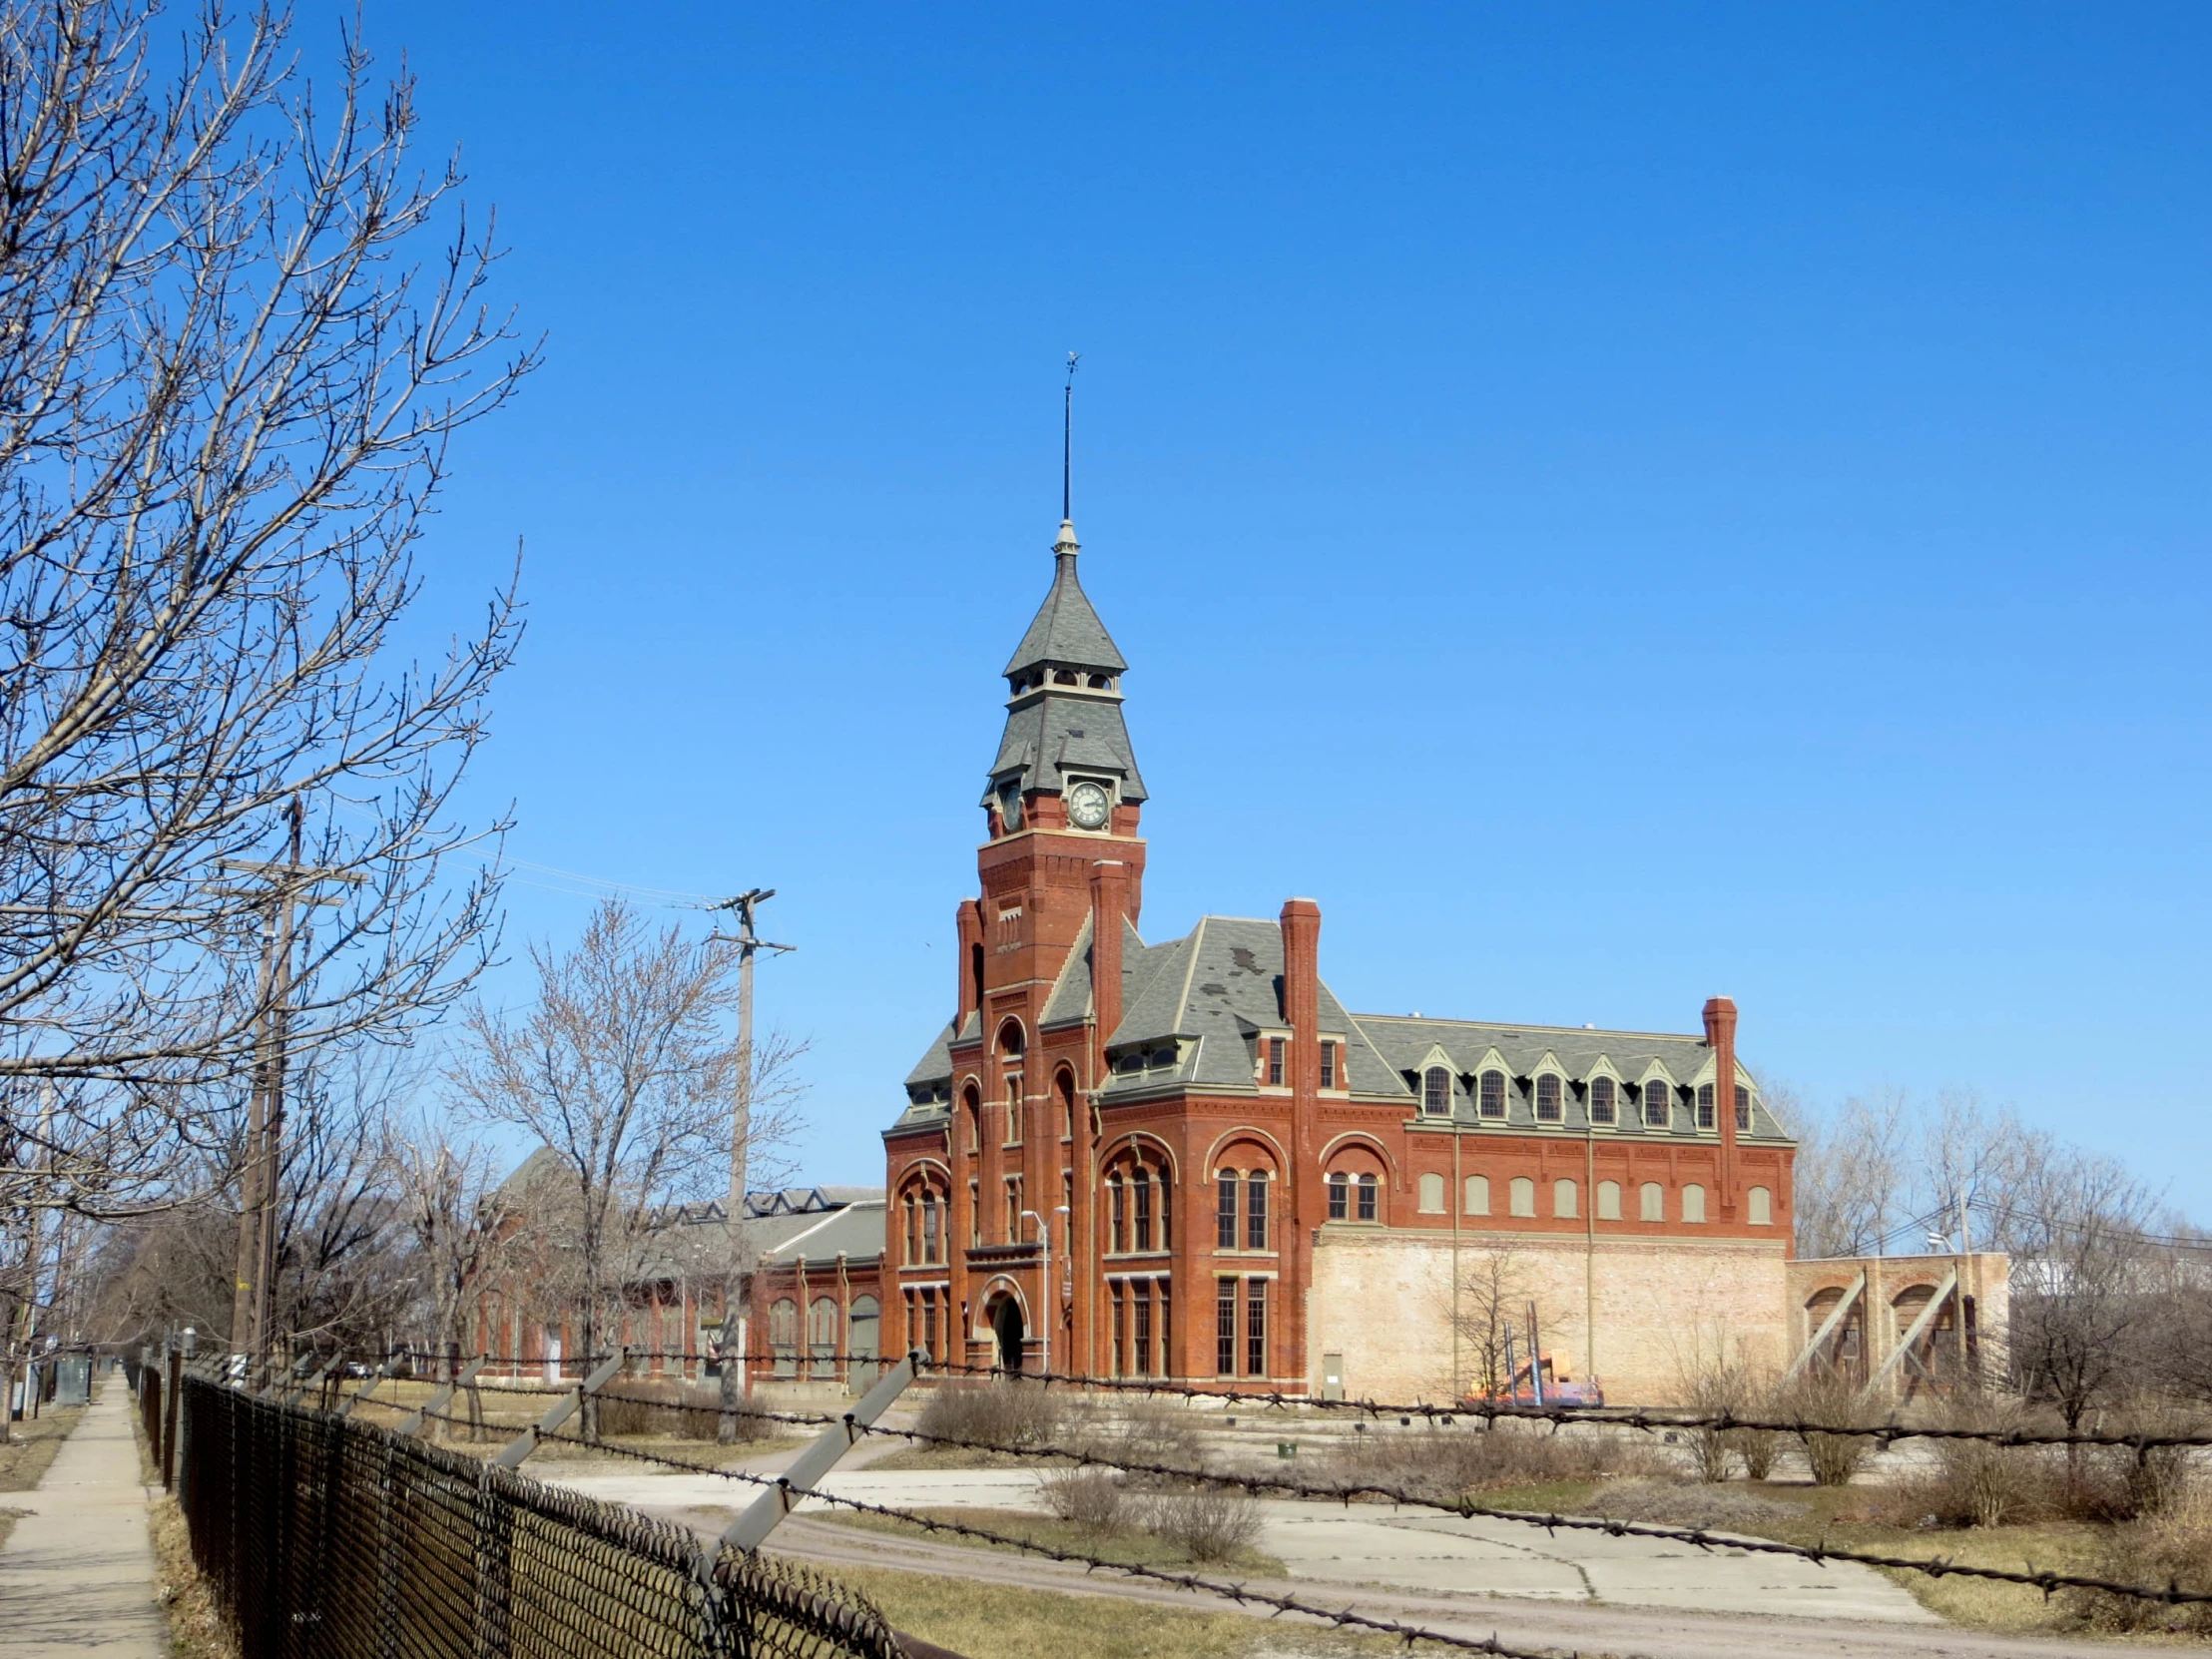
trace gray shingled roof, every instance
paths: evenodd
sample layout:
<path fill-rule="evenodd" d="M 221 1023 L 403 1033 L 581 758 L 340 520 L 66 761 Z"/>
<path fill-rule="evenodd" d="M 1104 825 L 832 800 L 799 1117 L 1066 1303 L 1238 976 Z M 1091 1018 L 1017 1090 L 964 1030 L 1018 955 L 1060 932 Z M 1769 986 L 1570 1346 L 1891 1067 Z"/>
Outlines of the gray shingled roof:
<path fill-rule="evenodd" d="M 1127 666 L 1081 587 L 1076 568 L 1078 549 L 1071 523 L 1063 522 L 1055 550 L 1055 573 L 1052 587 L 1003 673 L 1009 677 L 1029 668 L 1052 664 L 1120 674 Z"/>
<path fill-rule="evenodd" d="M 1000 746 L 979 804 L 989 804 L 1006 784 L 1017 780 L 1020 791 L 1043 790 L 1063 794 L 1070 775 L 1088 775 L 1118 779 L 1120 800 L 1141 802 L 1147 799 L 1119 703 L 1108 697 L 1067 696 L 1045 691 L 1018 702 L 1009 710 Z"/>
<path fill-rule="evenodd" d="M 1644 1126 L 1633 1091 L 1657 1066 L 1676 1091 L 1692 1087 L 1713 1060 L 1702 1035 L 1631 1032 L 1349 1013 L 1325 982 L 1320 989 L 1320 1026 L 1346 1037 L 1350 1088 L 1354 1097 L 1412 1109 L 1418 1096 L 1415 1077 L 1439 1052 L 1452 1075 L 1452 1121 L 1513 1129 L 1578 1134 L 1586 1130 L 1587 1081 L 1609 1070 L 1623 1083 L 1615 1132 L 1696 1137 L 1693 1107 L 1674 1094 L 1666 1128 Z M 1124 933 L 1124 1015 L 1106 1045 L 1116 1068 L 1102 1093 L 1108 1101 L 1191 1087 L 1237 1092 L 1254 1089 L 1260 1030 L 1284 1028 L 1282 935 L 1277 922 L 1208 915 L 1185 937 L 1145 946 L 1132 927 Z M 1043 1023 L 1053 1026 L 1089 1016 L 1092 1008 L 1089 922 L 1085 922 L 1046 1003 Z M 908 1078 L 909 1090 L 943 1083 L 945 1104 L 911 1105 L 901 1124 L 948 1111 L 951 1062 L 942 1036 Z M 1547 1055 L 1568 1081 L 1559 1124 L 1538 1124 L 1534 1117 L 1534 1077 Z M 1477 1074 L 1493 1050 L 1507 1077 L 1505 1120 L 1477 1117 Z M 1751 1136 L 1762 1139 L 1789 1139 L 1749 1075 L 1742 1075 L 1753 1092 Z"/>

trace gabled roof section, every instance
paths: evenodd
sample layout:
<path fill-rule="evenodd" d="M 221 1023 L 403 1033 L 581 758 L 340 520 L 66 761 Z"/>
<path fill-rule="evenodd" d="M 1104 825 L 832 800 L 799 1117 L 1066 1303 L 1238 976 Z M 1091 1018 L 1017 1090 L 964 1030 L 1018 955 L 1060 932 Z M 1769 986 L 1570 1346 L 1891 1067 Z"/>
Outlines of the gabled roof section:
<path fill-rule="evenodd" d="M 1260 1030 L 1283 1027 L 1281 930 L 1277 923 L 1253 918 L 1207 916 L 1185 937 L 1148 950 L 1146 986 L 1126 1000 L 1124 1019 L 1109 1040 L 1109 1052 L 1146 1056 L 1147 1063 L 1130 1071 L 1116 1070 L 1105 1091 L 1108 1096 L 1172 1083 L 1234 1089 L 1254 1088 L 1255 1040 Z M 1353 1094 L 1396 1098 L 1409 1095 L 1405 1086 L 1325 984 L 1320 989 L 1320 1020 L 1323 1031 L 1345 1035 L 1349 1082 Z"/>
<path fill-rule="evenodd" d="M 1050 664 L 1119 674 L 1127 666 L 1080 585 L 1076 570 L 1078 546 L 1071 521 L 1063 521 L 1055 548 L 1055 575 L 1050 591 L 1003 673 L 1010 678 L 1026 669 Z"/>
<path fill-rule="evenodd" d="M 988 804 L 1002 787 L 1012 782 L 1025 794 L 1033 790 L 1063 793 L 1073 775 L 1117 779 L 1120 800 L 1142 802 L 1147 798 L 1120 705 L 1113 700 L 1037 694 L 1011 708 L 980 804 Z"/>

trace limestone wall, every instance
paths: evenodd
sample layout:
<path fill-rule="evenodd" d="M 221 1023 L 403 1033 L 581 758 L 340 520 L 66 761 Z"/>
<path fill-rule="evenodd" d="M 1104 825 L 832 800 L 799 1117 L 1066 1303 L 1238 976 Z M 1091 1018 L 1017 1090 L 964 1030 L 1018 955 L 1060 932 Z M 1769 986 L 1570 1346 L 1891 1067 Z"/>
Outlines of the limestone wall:
<path fill-rule="evenodd" d="M 1715 1356 L 1780 1370 L 1794 1354 L 1785 1247 L 1782 1241 L 1599 1238 L 1587 1257 L 1584 1240 L 1465 1231 L 1456 1241 L 1462 1312 L 1490 1272 L 1517 1291 L 1515 1306 L 1535 1299 L 1544 1348 L 1560 1373 L 1579 1382 L 1594 1365 L 1609 1404 L 1684 1403 L 1686 1379 Z M 1315 1251 L 1309 1309 L 1310 1375 L 1317 1389 L 1324 1383 L 1324 1356 L 1342 1355 L 1344 1391 L 1351 1397 L 1441 1400 L 1453 1397 L 1453 1239 L 1449 1232 L 1323 1227 Z M 1463 1382 L 1474 1374 L 1462 1340 L 1460 1362 Z M 1526 1316 L 1516 1311 L 1511 1321 L 1518 1332 Z"/>

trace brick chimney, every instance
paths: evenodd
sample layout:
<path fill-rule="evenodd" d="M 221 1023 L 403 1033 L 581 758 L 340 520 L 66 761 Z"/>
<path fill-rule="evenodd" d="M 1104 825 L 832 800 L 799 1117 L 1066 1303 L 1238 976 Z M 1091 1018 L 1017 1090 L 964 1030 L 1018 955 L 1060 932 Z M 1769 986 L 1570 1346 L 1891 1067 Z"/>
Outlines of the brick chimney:
<path fill-rule="evenodd" d="M 1715 995 L 1704 1004 L 1703 1017 L 1707 1043 L 1714 1053 L 1716 1113 L 1721 1132 L 1720 1214 L 1732 1220 L 1737 1210 L 1736 1171 L 1737 1136 L 1735 1043 L 1739 1012 L 1731 997 Z"/>
<path fill-rule="evenodd" d="M 1094 1075 L 1103 1081 L 1106 1073 L 1105 1045 L 1122 1018 L 1124 918 L 1128 901 L 1129 866 L 1118 860 L 1099 859 L 1092 866 L 1092 930 L 1091 963 L 1095 1033 Z"/>
<path fill-rule="evenodd" d="M 1293 1087 L 1302 1134 L 1311 1127 L 1313 1104 L 1320 1080 L 1318 943 L 1322 917 L 1318 904 L 1310 898 L 1294 897 L 1286 901 L 1279 916 L 1284 955 L 1283 1012 L 1291 1031 L 1289 1080 Z"/>
<path fill-rule="evenodd" d="M 979 1005 L 981 974 L 980 954 L 983 944 L 983 925 L 980 901 L 974 898 L 961 900 L 956 917 L 958 940 L 958 1011 L 956 1025 L 962 1026 Z"/>

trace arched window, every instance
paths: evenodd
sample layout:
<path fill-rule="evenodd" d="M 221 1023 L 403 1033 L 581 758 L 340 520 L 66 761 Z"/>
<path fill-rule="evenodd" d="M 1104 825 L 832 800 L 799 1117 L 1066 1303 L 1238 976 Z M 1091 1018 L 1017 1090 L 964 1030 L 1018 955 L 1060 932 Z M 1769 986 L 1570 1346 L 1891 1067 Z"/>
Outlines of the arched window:
<path fill-rule="evenodd" d="M 1750 1225 L 1763 1227 L 1772 1225 L 1772 1196 L 1770 1190 L 1763 1186 L 1752 1186 L 1747 1194 L 1747 1218 Z"/>
<path fill-rule="evenodd" d="M 1266 1172 L 1255 1171 L 1248 1174 L 1245 1185 L 1246 1212 L 1245 1247 L 1253 1251 L 1266 1251 L 1269 1247 L 1268 1180 Z"/>
<path fill-rule="evenodd" d="M 1570 1179 L 1561 1178 L 1554 1181 L 1553 1212 L 1555 1218 L 1574 1218 L 1578 1216 L 1578 1184 Z"/>
<path fill-rule="evenodd" d="M 1562 1121 L 1562 1083 L 1558 1074 L 1546 1072 L 1535 1079 L 1535 1098 L 1534 1117 L 1539 1122 L 1556 1123 Z"/>
<path fill-rule="evenodd" d="M 1488 1178 L 1483 1175 L 1469 1175 L 1464 1180 L 1463 1211 L 1466 1215 L 1487 1216 L 1490 1212 L 1490 1195 Z"/>
<path fill-rule="evenodd" d="M 1118 1174 L 1109 1178 L 1109 1253 L 1122 1254 L 1126 1248 L 1127 1203 L 1124 1183 Z"/>
<path fill-rule="evenodd" d="M 1063 1067 L 1055 1076 L 1055 1091 L 1059 1101 L 1062 1135 L 1063 1140 L 1072 1141 L 1075 1132 L 1076 1116 L 1076 1091 L 1073 1073 Z"/>
<path fill-rule="evenodd" d="M 1533 1217 L 1535 1213 L 1534 1184 L 1532 1178 L 1516 1177 L 1511 1180 L 1509 1190 L 1509 1214 L 1515 1217 Z"/>
<path fill-rule="evenodd" d="M 1664 1079 L 1654 1078 L 1644 1083 L 1642 1091 L 1642 1119 L 1647 1128 L 1668 1128 L 1671 1122 L 1671 1089 Z"/>
<path fill-rule="evenodd" d="M 1592 1079 L 1589 1086 L 1589 1115 L 1593 1124 L 1611 1125 L 1616 1122 L 1616 1096 L 1614 1079 L 1600 1075 Z"/>
<path fill-rule="evenodd" d="M 1450 1075 L 1443 1066 L 1431 1066 L 1424 1072 L 1421 1105 L 1422 1114 L 1430 1116 L 1446 1116 L 1450 1110 Z"/>
<path fill-rule="evenodd" d="M 1681 1220 L 1686 1223 L 1701 1224 L 1706 1221 L 1705 1189 L 1700 1185 L 1692 1183 L 1684 1186 L 1681 1195 Z"/>
<path fill-rule="evenodd" d="M 1379 1220 L 1379 1184 L 1377 1176 L 1371 1173 L 1363 1173 L 1358 1177 L 1357 1196 L 1357 1219 L 1364 1222 L 1373 1222 Z"/>
<path fill-rule="evenodd" d="M 1022 1026 L 1019 1020 L 1009 1017 L 1000 1024 L 997 1035 L 997 1049 L 1002 1056 L 1017 1057 L 1023 1053 L 1025 1040 Z"/>
<path fill-rule="evenodd" d="M 1715 1127 L 1714 1090 L 1712 1083 L 1698 1085 L 1696 1096 L 1696 1125 L 1701 1131 Z"/>
<path fill-rule="evenodd" d="M 799 1311 L 795 1301 L 784 1297 L 771 1306 L 770 1323 L 770 1341 L 776 1376 L 791 1377 L 797 1375 L 797 1348 L 799 1337 Z"/>
<path fill-rule="evenodd" d="M 1134 1251 L 1148 1252 L 1153 1249 L 1153 1185 L 1148 1171 L 1140 1166 L 1132 1173 L 1131 1184 L 1134 1201 Z"/>
<path fill-rule="evenodd" d="M 1437 1173 L 1424 1173 L 1418 1179 L 1418 1211 L 1425 1214 L 1445 1214 L 1445 1177 Z"/>
<path fill-rule="evenodd" d="M 1751 1128 L 1751 1100 L 1749 1087 L 1738 1083 L 1734 1089 L 1736 1126 L 1738 1133 L 1748 1133 Z"/>
<path fill-rule="evenodd" d="M 844 1349 L 853 1361 L 853 1377 L 855 1381 L 872 1382 L 879 1368 L 871 1365 L 862 1367 L 861 1362 L 874 1359 L 880 1352 L 880 1310 L 878 1300 L 872 1296 L 862 1295 L 852 1299 L 848 1317 L 848 1335 Z"/>
<path fill-rule="evenodd" d="M 1597 1188 L 1597 1209 L 1596 1216 L 1598 1220 L 1617 1221 L 1622 1220 L 1620 1184 L 1612 1181 L 1601 1181 Z"/>
<path fill-rule="evenodd" d="M 809 1329 L 809 1342 L 817 1359 L 832 1357 L 836 1352 L 839 1322 L 837 1305 L 830 1297 L 825 1296 L 815 1299 L 810 1308 Z"/>
<path fill-rule="evenodd" d="M 1008 1143 L 1019 1143 L 1024 1140 L 1023 1077 L 1019 1071 L 1009 1071 L 1005 1077 L 1006 1115 L 1006 1139 Z"/>
<path fill-rule="evenodd" d="M 1240 1180 L 1238 1172 L 1231 1170 L 1221 1170 L 1217 1178 L 1217 1250 L 1234 1251 L 1238 1246 L 1238 1200 Z"/>
<path fill-rule="evenodd" d="M 920 1259 L 925 1264 L 934 1264 L 942 1261 L 941 1242 L 945 1196 L 932 1192 L 924 1192 L 921 1201 L 922 1254 Z"/>
<path fill-rule="evenodd" d="M 1645 1182 L 1639 1187 L 1639 1219 L 1648 1222 L 1659 1222 L 1664 1220 L 1664 1189 L 1659 1183 Z"/>
<path fill-rule="evenodd" d="M 981 1102 L 979 1088 L 972 1082 L 964 1087 L 962 1093 L 963 1114 L 966 1130 L 966 1150 L 972 1152 L 979 1149 L 982 1141 Z"/>
<path fill-rule="evenodd" d="M 1343 1171 L 1336 1171 L 1329 1175 L 1327 1181 L 1328 1203 L 1328 1216 L 1331 1221 L 1344 1221 L 1350 1218 L 1350 1175 Z"/>
<path fill-rule="evenodd" d="M 1504 1074 L 1494 1069 L 1482 1073 L 1479 1082 L 1479 1116 L 1485 1119 L 1503 1119 L 1507 1112 Z"/>

